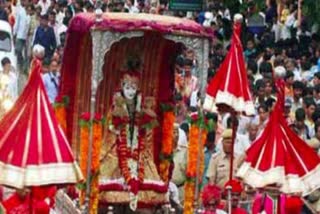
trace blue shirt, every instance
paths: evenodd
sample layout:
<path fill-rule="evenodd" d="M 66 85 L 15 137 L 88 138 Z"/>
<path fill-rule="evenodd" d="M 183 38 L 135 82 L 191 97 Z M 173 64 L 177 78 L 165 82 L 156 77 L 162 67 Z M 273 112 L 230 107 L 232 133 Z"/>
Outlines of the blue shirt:
<path fill-rule="evenodd" d="M 51 73 L 53 72 L 50 72 L 43 74 L 42 79 L 47 92 L 47 94 L 49 98 L 50 103 L 54 103 L 56 97 L 58 93 L 59 84 L 60 80 L 60 76 L 57 74 Z"/>
<path fill-rule="evenodd" d="M 39 44 L 45 48 L 45 55 L 47 56 L 53 54 L 54 51 L 56 47 L 56 37 L 54 31 L 52 27 L 44 27 L 40 26 L 36 29 L 33 45 Z"/>
<path fill-rule="evenodd" d="M 204 153 L 204 169 L 202 179 L 202 187 L 204 187 L 208 182 L 208 180 L 206 176 L 210 161 L 210 160 L 212 156 L 212 154 L 216 152 L 215 150 L 211 151 L 213 150 L 207 150 L 209 149 L 205 148 Z"/>

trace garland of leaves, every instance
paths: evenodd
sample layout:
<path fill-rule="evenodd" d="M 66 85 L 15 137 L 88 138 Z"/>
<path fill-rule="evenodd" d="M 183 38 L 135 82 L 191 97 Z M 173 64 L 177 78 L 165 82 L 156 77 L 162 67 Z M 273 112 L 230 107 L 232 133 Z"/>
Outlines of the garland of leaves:
<path fill-rule="evenodd" d="M 173 152 L 174 128 L 175 116 L 174 110 L 174 106 L 172 105 L 168 105 L 164 104 L 162 105 L 163 115 L 162 136 L 161 152 L 160 156 L 160 158 L 161 156 L 159 169 L 161 178 L 164 182 L 168 183 L 170 178 L 169 177 L 169 170 L 173 160 L 172 154 Z"/>
<path fill-rule="evenodd" d="M 69 97 L 67 96 L 60 96 L 60 95 L 56 97 L 54 104 L 54 111 L 59 124 L 64 132 L 65 134 L 67 129 L 66 113 L 66 109 L 69 104 Z"/>

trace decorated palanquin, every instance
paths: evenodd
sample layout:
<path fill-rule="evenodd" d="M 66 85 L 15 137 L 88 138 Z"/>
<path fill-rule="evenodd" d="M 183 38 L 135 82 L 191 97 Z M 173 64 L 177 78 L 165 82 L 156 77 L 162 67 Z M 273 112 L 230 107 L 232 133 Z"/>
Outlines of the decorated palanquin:
<path fill-rule="evenodd" d="M 65 124 L 67 135 L 78 158 L 84 174 L 92 180 L 91 193 L 95 193 L 95 201 L 108 204 L 129 204 L 132 210 L 142 206 L 152 206 L 168 202 L 167 194 L 172 166 L 171 158 L 173 149 L 172 143 L 173 137 L 174 109 L 169 107 L 174 103 L 173 97 L 174 85 L 174 66 L 175 60 L 182 46 L 195 50 L 199 67 L 199 79 L 201 91 L 204 92 L 207 75 L 207 54 L 211 33 L 193 21 L 172 17 L 144 14 L 107 13 L 100 15 L 82 13 L 72 19 L 68 32 L 61 73 L 61 84 L 58 98 L 60 104 L 64 97 L 68 97 L 68 105 L 63 105 L 66 117 L 65 122 L 60 113 L 60 122 Z M 93 164 L 90 169 L 87 162 Z M 91 149 L 90 138 L 93 144 Z"/>

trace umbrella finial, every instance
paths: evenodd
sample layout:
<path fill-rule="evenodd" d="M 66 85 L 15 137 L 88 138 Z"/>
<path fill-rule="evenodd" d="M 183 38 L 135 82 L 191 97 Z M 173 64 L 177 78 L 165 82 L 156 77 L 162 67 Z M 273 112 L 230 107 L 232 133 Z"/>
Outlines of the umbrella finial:
<path fill-rule="evenodd" d="M 277 78 L 284 78 L 286 74 L 286 69 L 282 66 L 277 66 L 276 68 L 275 66 L 274 73 L 274 77 Z"/>
<path fill-rule="evenodd" d="M 243 20 L 243 16 L 239 13 L 238 13 L 234 15 L 234 22 L 242 23 Z"/>

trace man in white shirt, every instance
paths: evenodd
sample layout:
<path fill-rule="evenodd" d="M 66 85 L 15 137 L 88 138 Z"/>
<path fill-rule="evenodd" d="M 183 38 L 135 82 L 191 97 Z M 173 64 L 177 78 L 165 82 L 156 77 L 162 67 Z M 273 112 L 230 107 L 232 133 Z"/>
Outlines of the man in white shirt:
<path fill-rule="evenodd" d="M 41 7 L 41 11 L 40 15 L 44 15 L 47 14 L 48 10 L 50 6 L 51 2 L 50 0 L 39 0 L 38 4 L 36 5 Z"/>
<path fill-rule="evenodd" d="M 20 6 L 18 6 L 16 14 L 16 19 L 15 24 L 13 30 L 13 36 L 14 34 L 16 44 L 15 45 L 15 49 L 17 57 L 19 67 L 22 69 L 25 61 L 23 51 L 26 50 L 26 41 L 28 37 L 28 34 L 30 22 L 30 18 L 27 14 L 25 6 L 26 6 L 26 0 L 21 0 Z"/>

